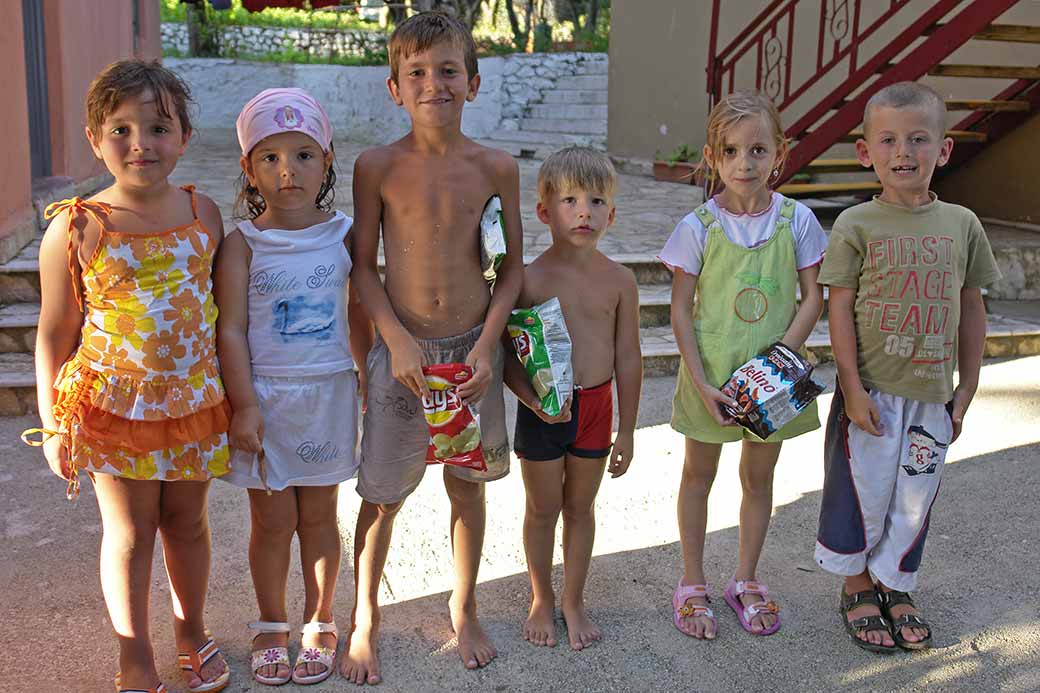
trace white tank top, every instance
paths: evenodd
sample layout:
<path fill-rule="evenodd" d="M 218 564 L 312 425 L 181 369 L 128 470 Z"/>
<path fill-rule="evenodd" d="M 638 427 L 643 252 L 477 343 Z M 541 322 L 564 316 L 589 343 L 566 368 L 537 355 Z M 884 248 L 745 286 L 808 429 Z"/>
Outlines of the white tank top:
<path fill-rule="evenodd" d="M 353 220 L 337 210 L 330 220 L 301 230 L 259 229 L 250 221 L 242 221 L 237 227 L 252 251 L 249 275 L 247 335 L 254 375 L 281 377 L 320 375 L 353 369 L 354 363 L 350 352 L 347 317 L 347 284 L 352 262 L 344 243 Z"/>

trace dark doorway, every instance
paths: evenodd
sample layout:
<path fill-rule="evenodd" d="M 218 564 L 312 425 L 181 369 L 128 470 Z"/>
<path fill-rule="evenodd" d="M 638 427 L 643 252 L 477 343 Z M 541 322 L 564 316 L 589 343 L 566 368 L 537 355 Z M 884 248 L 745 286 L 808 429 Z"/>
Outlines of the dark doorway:
<path fill-rule="evenodd" d="M 22 0 L 25 59 L 27 83 L 31 158 L 31 171 L 33 179 L 50 176 L 52 172 L 47 91 L 44 31 L 43 3 L 36 0 Z"/>

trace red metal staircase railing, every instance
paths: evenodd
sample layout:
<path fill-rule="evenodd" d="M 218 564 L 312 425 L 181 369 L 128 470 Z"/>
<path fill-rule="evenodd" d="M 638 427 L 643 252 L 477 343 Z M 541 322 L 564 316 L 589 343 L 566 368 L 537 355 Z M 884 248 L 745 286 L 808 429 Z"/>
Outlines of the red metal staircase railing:
<path fill-rule="evenodd" d="M 947 18 L 963 0 L 937 0 L 909 22 L 902 11 L 910 4 L 910 0 L 829 0 L 773 0 L 725 48 L 718 50 L 721 0 L 714 0 L 707 72 L 707 85 L 710 105 L 735 88 L 757 88 L 774 100 L 785 120 L 795 119 L 785 132 L 795 142 L 780 180 L 781 184 L 828 149 L 860 123 L 866 101 L 882 87 L 898 81 L 919 79 L 1020 0 L 973 0 L 954 16 Z M 1017 121 L 1013 114 L 973 114 L 957 125 L 958 129 L 1012 127 Z M 1040 106 L 1040 92 L 1035 83 L 1023 79 L 995 98 L 1026 98 Z M 827 92 L 806 109 L 803 100 L 801 113 L 795 113 L 796 102 L 816 88 Z M 869 55 L 864 52 L 868 40 L 895 34 Z M 793 73 L 796 65 L 812 65 L 810 73 Z"/>

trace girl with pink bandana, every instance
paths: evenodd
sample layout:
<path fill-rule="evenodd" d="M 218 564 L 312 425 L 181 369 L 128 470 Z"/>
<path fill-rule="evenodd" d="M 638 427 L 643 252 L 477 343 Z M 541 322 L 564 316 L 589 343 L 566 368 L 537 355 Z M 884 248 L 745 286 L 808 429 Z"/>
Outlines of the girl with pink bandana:
<path fill-rule="evenodd" d="M 236 212 L 242 220 L 226 237 L 216 264 L 215 291 L 219 310 L 217 344 L 225 385 L 233 413 L 228 437 L 233 451 L 228 482 L 248 489 L 252 522 L 249 559 L 261 619 L 249 626 L 258 632 L 253 641 L 252 668 L 255 680 L 268 685 L 319 683 L 332 673 L 337 641 L 332 605 L 341 552 L 336 516 L 338 484 L 355 475 L 359 384 L 353 353 L 362 364 L 372 337 L 368 318 L 355 300 L 347 300 L 351 266 L 351 219 L 333 208 L 335 178 L 331 126 L 323 107 L 301 88 L 266 89 L 246 104 L 236 122 L 242 169 Z M 298 535 L 305 588 L 301 649 L 293 666 L 289 667 L 286 592 L 292 537 Z"/>

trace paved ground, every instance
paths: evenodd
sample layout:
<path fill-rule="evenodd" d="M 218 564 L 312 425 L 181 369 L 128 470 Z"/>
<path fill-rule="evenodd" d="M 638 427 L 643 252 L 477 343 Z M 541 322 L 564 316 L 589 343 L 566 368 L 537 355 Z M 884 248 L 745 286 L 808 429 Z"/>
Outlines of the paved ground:
<path fill-rule="evenodd" d="M 777 635 L 759 640 L 742 632 L 729 608 L 719 601 L 720 637 L 715 643 L 694 642 L 671 626 L 669 599 L 680 567 L 674 511 L 683 441 L 666 426 L 672 381 L 648 379 L 636 443 L 637 458 L 626 478 L 605 481 L 598 503 L 599 530 L 588 591 L 592 614 L 605 630 L 605 641 L 582 653 L 532 648 L 519 637 L 529 593 L 520 539 L 523 491 L 518 470 L 488 487 L 488 536 L 478 593 L 484 619 L 501 656 L 482 672 L 464 672 L 456 656 L 445 605 L 451 575 L 446 502 L 438 475 L 432 470 L 399 517 L 384 588 L 384 691 L 500 691 L 523 690 L 599 691 L 675 689 L 727 691 L 939 688 L 943 690 L 1040 690 L 1040 613 L 1036 596 L 1038 506 L 1035 491 L 1040 444 L 1040 356 L 987 364 L 965 436 L 952 449 L 928 544 L 919 599 L 936 628 L 937 647 L 930 652 L 879 657 L 848 644 L 836 613 L 837 580 L 815 568 L 811 555 L 821 482 L 822 432 L 811 433 L 786 445 L 777 474 L 775 515 L 760 572 L 784 607 L 784 627 Z M 0 662 L 0 691 L 109 691 L 116 651 L 100 596 L 96 565 L 100 525 L 90 485 L 76 504 L 68 504 L 38 455 L 17 443 L 17 433 L 33 421 L 29 417 L 0 419 L 0 601 L 0 634 L 7 654 Z M 248 515 L 245 493 L 218 482 L 212 492 L 214 563 L 208 621 L 235 669 L 231 691 L 268 690 L 249 679 L 247 621 L 256 618 L 246 558 Z M 711 502 L 707 557 L 709 579 L 720 587 L 733 568 L 737 541 L 737 448 L 727 448 Z M 153 593 L 154 630 L 162 675 L 182 692 L 173 657 L 168 588 L 157 559 Z M 340 520 L 347 556 L 359 500 L 350 481 L 343 485 Z M 352 578 L 346 565 L 339 582 L 335 612 L 344 626 L 351 606 Z M 294 568 L 289 604 L 302 605 L 300 577 Z M 313 690 L 348 690 L 343 680 L 332 680 Z M 35 685 L 17 678 L 30 667 L 38 672 Z M 567 637 L 561 621 L 557 637 Z"/>

